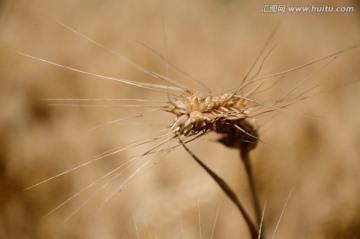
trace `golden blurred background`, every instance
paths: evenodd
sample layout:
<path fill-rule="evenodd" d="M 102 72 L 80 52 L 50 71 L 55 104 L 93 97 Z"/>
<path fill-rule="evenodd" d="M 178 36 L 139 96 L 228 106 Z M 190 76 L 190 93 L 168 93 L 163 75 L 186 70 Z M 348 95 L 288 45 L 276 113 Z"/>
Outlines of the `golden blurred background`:
<path fill-rule="evenodd" d="M 80 0 L 76 1 L 4 0 L 0 2 L 1 85 L 0 90 L 0 238 L 8 239 L 37 238 L 250 238 L 242 217 L 236 208 L 207 174 L 180 147 L 160 158 L 143 157 L 143 161 L 154 165 L 133 180 L 125 189 L 102 207 L 104 200 L 140 166 L 134 166 L 103 190 L 100 181 L 48 216 L 43 217 L 58 205 L 131 158 L 146 151 L 150 146 L 129 149 L 71 172 L 26 191 L 23 189 L 74 167 L 108 150 L 148 136 L 155 136 L 158 131 L 172 124 L 173 116 L 158 111 L 94 130 L 89 129 L 105 122 L 146 112 L 147 108 L 85 107 L 57 107 L 42 99 L 71 98 L 136 98 L 167 101 L 166 95 L 66 70 L 16 53 L 20 52 L 93 73 L 146 82 L 161 83 L 58 23 L 62 23 L 110 49 L 153 71 L 166 75 L 166 65 L 159 54 L 191 76 L 201 80 L 211 89 L 222 92 L 239 85 L 277 24 L 282 22 L 267 50 L 276 46 L 265 62 L 260 77 L 307 63 L 360 43 L 360 6 L 358 1 L 285 1 L 187 0 L 183 1 L 131 0 L 112 1 Z M 294 190 L 274 238 L 360 238 L 360 93 L 360 49 L 353 49 L 340 56 L 320 71 L 326 61 L 292 72 L 258 98 L 263 102 L 275 99 L 315 73 L 297 92 L 307 92 L 310 97 L 283 110 L 259 117 L 260 134 L 263 141 L 252 154 L 256 181 L 262 205 L 266 203 L 265 220 L 266 237 L 271 238 L 289 194 Z M 188 145 L 196 154 L 234 188 L 249 213 L 253 215 L 246 176 L 237 152 L 226 148 L 216 142 L 217 136 L 213 134 L 196 140 Z M 261 11 L 280 4 L 291 6 L 353 6 L 355 11 L 346 13 L 315 12 L 307 13 L 278 12 L 272 13 Z M 204 89 L 184 74 L 169 67 L 168 76 L 196 90 Z"/>

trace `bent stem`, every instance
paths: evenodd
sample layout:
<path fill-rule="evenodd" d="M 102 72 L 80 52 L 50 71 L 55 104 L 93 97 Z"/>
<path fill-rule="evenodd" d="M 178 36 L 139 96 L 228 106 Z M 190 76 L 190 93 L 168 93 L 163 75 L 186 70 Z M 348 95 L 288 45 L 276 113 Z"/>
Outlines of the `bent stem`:
<path fill-rule="evenodd" d="M 243 163 L 244 163 L 245 169 L 248 179 L 251 192 L 254 209 L 256 215 L 257 225 L 263 224 L 261 228 L 264 228 L 264 224 L 260 221 L 262 221 L 262 216 L 259 199 L 257 191 L 255 185 L 254 177 L 250 158 L 249 154 L 250 150 L 242 148 L 240 150 L 240 156 Z M 264 234 L 262 229 L 261 232 L 260 238 L 264 238 Z"/>
<path fill-rule="evenodd" d="M 237 207 L 241 213 L 250 231 L 250 232 L 252 239 L 256 239 L 258 233 L 256 227 L 251 220 L 251 219 L 240 202 L 236 194 L 235 193 L 226 182 L 208 167 L 188 148 L 186 146 L 179 137 L 180 144 L 181 143 L 184 148 L 201 167 L 210 175 L 223 191 Z"/>

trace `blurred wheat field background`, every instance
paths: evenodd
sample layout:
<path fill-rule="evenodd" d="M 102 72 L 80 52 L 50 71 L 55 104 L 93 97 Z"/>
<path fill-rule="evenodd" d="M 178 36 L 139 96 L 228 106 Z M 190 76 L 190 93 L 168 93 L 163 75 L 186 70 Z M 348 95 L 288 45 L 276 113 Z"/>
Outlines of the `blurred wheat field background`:
<path fill-rule="evenodd" d="M 24 57 L 8 50 L 14 50 L 94 73 L 139 81 L 161 83 L 138 71 L 115 56 L 98 47 L 52 20 L 54 18 L 107 47 L 156 72 L 166 74 L 166 63 L 150 49 L 168 58 L 170 62 L 194 77 L 202 80 L 210 89 L 220 91 L 238 87 L 277 23 L 283 21 L 270 46 L 276 46 L 264 65 L 261 75 L 267 75 L 307 63 L 351 46 L 360 43 L 360 24 L 359 5 L 357 1 L 321 1 L 321 4 L 354 6 L 355 11 L 351 13 L 286 13 L 268 14 L 260 12 L 263 4 L 278 4 L 278 2 L 221 0 L 203 1 L 129 1 L 0 1 L 1 70 L 0 157 L 0 238 L 248 238 L 248 229 L 236 208 L 206 173 L 179 147 L 163 157 L 156 165 L 136 179 L 104 207 L 100 209 L 101 204 L 117 185 L 108 188 L 93 196 L 102 185 L 96 185 L 47 217 L 42 216 L 103 175 L 131 158 L 144 152 L 148 147 L 130 149 L 28 190 L 23 189 L 89 160 L 105 151 L 156 133 L 172 123 L 174 116 L 159 112 L 89 131 L 93 127 L 107 121 L 142 113 L 144 109 L 97 107 L 56 107 L 41 99 L 52 98 L 134 98 L 168 101 L 165 95 L 77 73 Z M 267 204 L 265 215 L 266 235 L 270 239 L 290 190 L 294 190 L 275 238 L 360 238 L 360 173 L 360 112 L 359 49 L 353 49 L 339 57 L 309 80 L 303 87 L 305 91 L 319 84 L 312 97 L 287 108 L 285 112 L 275 112 L 258 119 L 261 139 L 266 143 L 259 144 L 252 154 L 256 181 L 262 205 Z M 233 187 L 248 211 L 253 216 L 245 172 L 236 152 L 216 143 L 217 136 L 213 134 L 189 143 L 190 148 Z M 262 96 L 262 101 L 279 96 L 322 67 L 323 62 L 291 73 Z M 202 90 L 192 79 L 170 68 L 169 76 L 193 89 Z M 287 5 L 313 5 L 319 1 L 280 2 Z M 78 209 L 80 210 L 66 222 L 61 222 Z M 82 208 L 81 204 L 91 198 L 90 202 Z M 125 175 L 118 183 L 127 179 Z"/>

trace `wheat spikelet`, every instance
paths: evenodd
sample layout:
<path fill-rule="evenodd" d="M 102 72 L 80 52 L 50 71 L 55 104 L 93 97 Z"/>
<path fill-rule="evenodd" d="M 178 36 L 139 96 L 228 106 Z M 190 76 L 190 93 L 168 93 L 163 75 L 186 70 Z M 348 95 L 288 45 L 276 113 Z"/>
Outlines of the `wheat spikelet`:
<path fill-rule="evenodd" d="M 219 95 L 205 95 L 198 92 L 194 93 L 191 93 L 178 99 L 171 100 L 171 102 L 166 111 L 176 115 L 176 118 L 170 129 L 171 132 L 177 135 L 193 136 L 210 131 L 224 135 L 218 140 L 229 147 L 235 147 L 245 141 L 249 142 L 252 141 L 256 144 L 257 133 L 255 124 L 251 122 L 252 118 L 251 117 L 255 112 L 248 105 L 248 101 L 241 96 L 230 92 Z"/>

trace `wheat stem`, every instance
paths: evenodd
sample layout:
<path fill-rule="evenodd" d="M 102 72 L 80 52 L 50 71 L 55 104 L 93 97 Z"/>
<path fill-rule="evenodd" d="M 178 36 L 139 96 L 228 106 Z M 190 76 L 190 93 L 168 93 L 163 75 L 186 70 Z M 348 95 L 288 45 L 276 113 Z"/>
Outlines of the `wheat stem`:
<path fill-rule="evenodd" d="M 254 177 L 251 162 L 249 152 L 251 151 L 243 148 L 241 148 L 240 152 L 240 156 L 243 163 L 244 163 L 245 169 L 248 179 L 252 197 L 253 204 L 256 216 L 256 220 L 258 225 L 262 224 L 262 228 L 264 229 L 264 223 L 260 222 L 262 221 L 262 216 L 259 199 L 258 194 L 256 189 Z M 260 238 L 264 238 L 263 232 Z M 262 232 L 265 230 L 261 230 Z"/>
<path fill-rule="evenodd" d="M 226 182 L 208 167 L 188 148 L 187 147 L 179 137 L 180 144 L 181 143 L 184 148 L 201 167 L 209 174 L 220 187 L 229 198 L 238 208 L 240 212 L 244 218 L 247 225 L 249 229 L 251 236 L 251 238 L 256 239 L 258 233 L 256 227 L 251 220 L 250 216 L 248 214 L 243 207 L 234 191 L 231 188 Z"/>

